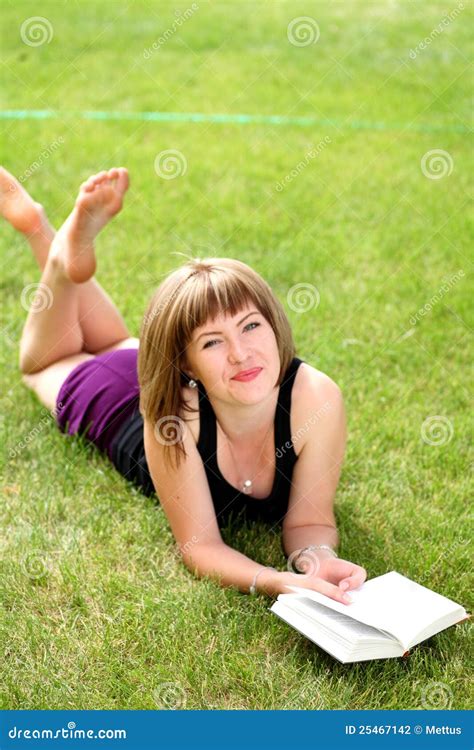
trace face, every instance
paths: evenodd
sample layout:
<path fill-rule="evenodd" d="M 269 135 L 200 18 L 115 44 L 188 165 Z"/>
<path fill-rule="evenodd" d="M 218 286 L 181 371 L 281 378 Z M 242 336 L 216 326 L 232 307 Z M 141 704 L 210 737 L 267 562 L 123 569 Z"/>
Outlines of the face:
<path fill-rule="evenodd" d="M 187 374 L 202 383 L 207 393 L 226 402 L 246 404 L 258 403 L 270 393 L 275 386 L 280 372 L 280 361 L 276 338 L 272 328 L 266 319 L 251 303 L 234 316 L 225 316 L 221 315 L 195 330 L 187 350 L 187 365 L 184 369 Z M 235 379 L 235 376 L 245 370 L 259 369 L 258 374 L 251 379 Z"/>

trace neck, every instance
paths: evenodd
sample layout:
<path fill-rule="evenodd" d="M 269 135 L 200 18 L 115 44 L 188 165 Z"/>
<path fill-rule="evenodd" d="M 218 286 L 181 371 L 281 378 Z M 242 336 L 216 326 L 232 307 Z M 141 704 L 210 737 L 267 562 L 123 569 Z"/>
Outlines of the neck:
<path fill-rule="evenodd" d="M 270 425 L 274 422 L 276 406 L 278 398 L 278 387 L 262 403 L 233 407 L 223 403 L 210 401 L 216 417 L 217 424 L 231 442 L 236 444 L 243 441 L 262 436 L 269 430 Z"/>

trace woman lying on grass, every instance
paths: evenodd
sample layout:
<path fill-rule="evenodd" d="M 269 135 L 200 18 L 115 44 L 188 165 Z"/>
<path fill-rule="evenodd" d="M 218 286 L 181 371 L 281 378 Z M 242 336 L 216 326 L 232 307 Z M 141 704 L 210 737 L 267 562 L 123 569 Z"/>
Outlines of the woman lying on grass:
<path fill-rule="evenodd" d="M 340 389 L 329 377 L 296 357 L 290 325 L 281 305 L 266 282 L 244 262 L 225 258 L 190 260 L 166 277 L 153 297 L 144 318 L 139 340 L 131 337 L 118 310 L 93 277 L 95 269 L 94 238 L 120 209 L 129 182 L 126 168 L 100 172 L 82 184 L 74 209 L 56 234 L 48 222 L 43 209 L 6 170 L 0 170 L 0 206 L 2 215 L 28 239 L 42 271 L 36 299 L 28 315 L 20 345 L 20 366 L 25 382 L 56 415 L 60 429 L 84 435 L 109 457 L 120 472 L 150 495 L 156 491 L 185 563 L 194 574 L 218 579 L 221 585 L 276 595 L 292 584 L 316 590 L 340 602 L 348 602 L 347 589 L 355 589 L 366 579 L 366 569 L 337 557 L 338 535 L 332 508 L 345 448 L 345 415 Z M 282 526 L 282 544 L 290 563 L 284 572 L 257 563 L 224 543 L 219 528 L 233 516 L 265 520 Z"/>

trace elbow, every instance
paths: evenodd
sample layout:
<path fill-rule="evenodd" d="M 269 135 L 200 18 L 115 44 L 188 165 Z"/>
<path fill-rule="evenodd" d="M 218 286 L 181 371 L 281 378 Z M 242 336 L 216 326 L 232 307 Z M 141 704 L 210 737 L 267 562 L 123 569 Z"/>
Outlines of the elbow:
<path fill-rule="evenodd" d="M 185 554 L 181 554 L 181 560 L 182 562 L 192 575 L 197 578 L 201 578 L 204 573 L 200 564 L 193 555 Z"/>
<path fill-rule="evenodd" d="M 199 544 L 195 543 L 180 549 L 182 561 L 188 570 L 197 578 L 201 578 L 207 575 L 213 567 L 219 558 L 220 553 L 225 545 L 223 543 L 213 544 Z"/>

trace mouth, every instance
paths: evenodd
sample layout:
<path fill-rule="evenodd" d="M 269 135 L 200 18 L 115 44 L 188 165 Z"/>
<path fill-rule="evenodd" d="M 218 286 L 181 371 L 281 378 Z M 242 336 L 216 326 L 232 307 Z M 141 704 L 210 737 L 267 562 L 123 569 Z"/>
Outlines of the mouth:
<path fill-rule="evenodd" d="M 233 377 L 232 379 L 242 382 L 247 382 L 254 379 L 259 375 L 263 368 L 253 368 L 253 369 L 245 371 L 240 372 L 238 375 Z"/>

